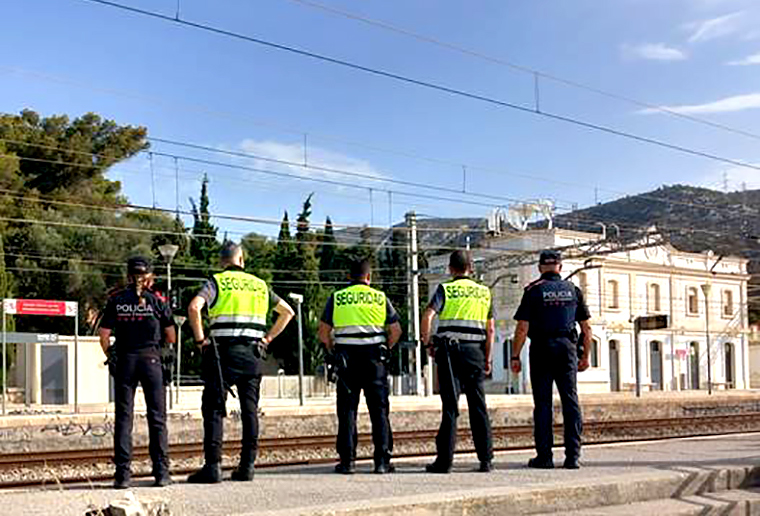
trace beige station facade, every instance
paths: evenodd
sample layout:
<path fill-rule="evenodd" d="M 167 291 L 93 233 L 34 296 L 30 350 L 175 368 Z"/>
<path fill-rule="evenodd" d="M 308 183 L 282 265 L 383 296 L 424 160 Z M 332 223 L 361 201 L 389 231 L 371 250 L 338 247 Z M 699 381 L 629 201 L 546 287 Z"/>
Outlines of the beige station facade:
<path fill-rule="evenodd" d="M 744 389 L 750 387 L 750 366 L 747 303 L 747 260 L 742 258 L 682 252 L 665 243 L 654 230 L 641 242 L 626 245 L 618 251 L 598 234 L 557 228 L 546 230 L 531 230 L 487 238 L 472 250 L 478 276 L 485 284 L 492 285 L 497 331 L 494 359 L 494 373 L 488 390 L 492 392 L 530 392 L 529 372 L 525 370 L 515 378 L 508 370 L 508 344 L 514 330 L 513 317 L 525 286 L 538 277 L 537 254 L 542 248 L 566 249 L 563 276 L 585 266 L 593 267 L 575 274 L 571 279 L 584 293 L 590 310 L 594 341 L 591 356 L 591 368 L 578 376 L 580 392 L 632 391 L 636 384 L 635 365 L 634 322 L 637 317 L 659 314 L 668 314 L 669 326 L 664 329 L 639 332 L 639 352 L 642 390 L 671 390 L 708 389 L 708 339 L 712 389 Z M 433 293 L 438 283 L 446 279 L 446 255 L 432 258 L 426 277 Z M 527 349 L 522 363 L 527 364 Z"/>

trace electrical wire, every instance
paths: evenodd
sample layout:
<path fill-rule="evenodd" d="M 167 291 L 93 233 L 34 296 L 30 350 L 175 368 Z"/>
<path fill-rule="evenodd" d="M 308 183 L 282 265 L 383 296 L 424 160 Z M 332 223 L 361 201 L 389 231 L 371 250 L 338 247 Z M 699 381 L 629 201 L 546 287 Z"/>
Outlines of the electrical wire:
<path fill-rule="evenodd" d="M 284 126 L 270 122 L 264 122 L 251 117 L 198 105 L 177 104 L 174 99 L 137 94 L 114 89 L 94 87 L 91 83 L 85 83 L 24 69 L 0 67 L 8 72 L 22 74 L 38 80 L 63 84 L 87 90 L 131 99 L 154 104 L 160 107 L 172 106 L 183 112 L 193 112 L 208 116 L 215 116 L 230 120 L 243 121 L 247 124 L 254 124 L 290 133 L 301 135 L 304 139 L 308 136 L 322 140 L 335 142 L 375 152 L 404 157 L 424 162 L 460 168 L 464 166 L 468 170 L 473 170 L 496 175 L 513 177 L 522 179 L 539 181 L 560 186 L 589 189 L 589 185 L 570 181 L 532 174 L 516 172 L 479 165 L 467 164 L 443 158 L 427 156 L 413 151 L 390 148 L 356 141 L 337 136 Z M 620 196 L 628 195 L 629 193 L 608 187 L 596 185 L 594 190 Z"/>
<path fill-rule="evenodd" d="M 405 36 L 468 56 L 473 57 L 495 64 L 507 67 L 525 74 L 545 79 L 561 84 L 633 105 L 642 108 L 659 112 L 667 115 L 753 139 L 760 140 L 760 135 L 755 133 L 677 111 L 636 99 L 632 97 L 612 92 L 526 66 L 517 64 L 511 61 L 460 46 L 432 37 L 420 34 L 407 29 L 331 6 L 308 0 L 288 0 L 288 1 L 360 22 Z"/>
<path fill-rule="evenodd" d="M 760 166 L 724 157 L 710 152 L 694 149 L 648 136 L 644 136 L 572 117 L 544 111 L 491 97 L 391 72 L 287 45 L 282 44 L 216 27 L 208 24 L 173 18 L 160 13 L 122 4 L 108 0 L 82 0 L 148 17 L 247 42 L 370 74 L 444 93 L 486 103 L 499 107 L 518 111 L 573 125 L 587 129 L 621 137 L 670 150 L 735 166 L 760 171 Z"/>

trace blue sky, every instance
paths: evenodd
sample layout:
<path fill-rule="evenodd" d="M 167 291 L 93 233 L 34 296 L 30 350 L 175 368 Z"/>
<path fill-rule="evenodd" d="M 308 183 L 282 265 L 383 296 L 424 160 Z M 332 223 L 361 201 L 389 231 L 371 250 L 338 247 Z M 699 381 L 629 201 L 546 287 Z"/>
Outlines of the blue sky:
<path fill-rule="evenodd" d="M 462 164 L 468 165 L 466 189 L 510 199 L 553 199 L 559 211 L 679 182 L 721 188 L 727 176 L 729 189 L 760 188 L 759 172 L 688 156 L 471 100 L 436 92 L 78 0 L 9 0 L 3 2 L 0 69 L 0 110 L 13 113 L 28 107 L 45 115 L 63 113 L 73 116 L 92 111 L 122 123 L 145 125 L 152 136 L 291 161 L 302 161 L 305 132 L 309 164 L 457 189 L 463 188 Z M 760 134 L 760 5 L 754 0 L 457 0 L 313 0 L 462 47 L 588 85 Z M 180 17 L 522 105 L 533 105 L 533 76 L 287 0 L 180 0 Z M 284 208 L 295 214 L 305 196 L 314 191 L 314 223 L 330 215 L 337 224 L 386 224 L 400 221 L 407 210 L 438 217 L 486 215 L 494 199 L 468 197 L 481 205 L 458 203 L 453 193 L 448 201 L 425 199 L 414 194 L 433 192 L 311 170 L 155 144 L 152 150 L 349 183 L 343 187 L 179 160 L 181 209 L 189 209 L 188 197 L 197 196 L 203 172 L 209 174 L 213 212 L 278 221 Z M 751 163 L 759 163 L 757 140 L 659 114 L 588 92 L 545 80 L 540 83 L 541 108 Z M 175 163 L 169 158 L 154 156 L 155 191 L 146 154 L 112 171 L 133 203 L 175 208 Z M 271 233 L 277 229 L 265 223 L 216 221 L 234 237 L 249 231 Z M 174 15 L 177 0 L 119 0 L 124 4 Z"/>

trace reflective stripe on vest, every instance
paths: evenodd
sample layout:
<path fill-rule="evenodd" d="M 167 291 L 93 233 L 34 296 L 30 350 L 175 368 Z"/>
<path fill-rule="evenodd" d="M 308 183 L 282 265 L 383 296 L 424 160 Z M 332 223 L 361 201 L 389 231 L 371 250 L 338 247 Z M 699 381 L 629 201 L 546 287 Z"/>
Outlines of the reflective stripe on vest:
<path fill-rule="evenodd" d="M 491 294 L 489 288 L 467 278 L 461 278 L 442 284 L 445 294 L 444 308 L 439 315 L 439 322 L 437 334 L 466 342 L 478 342 L 485 341 L 486 335 L 486 325 L 491 305 Z"/>
<path fill-rule="evenodd" d="M 209 307 L 210 325 L 210 335 L 215 338 L 219 337 L 226 338 L 233 337 L 239 338 L 262 339 L 266 333 L 266 320 L 269 309 L 269 291 L 265 282 L 253 275 L 238 270 L 229 270 L 213 276 L 217 289 L 217 299 L 213 306 Z"/>
<path fill-rule="evenodd" d="M 336 344 L 355 345 L 381 344 L 386 342 L 385 326 L 386 318 L 386 297 L 384 293 L 363 284 L 357 284 L 338 291 L 333 296 L 333 324 Z"/>

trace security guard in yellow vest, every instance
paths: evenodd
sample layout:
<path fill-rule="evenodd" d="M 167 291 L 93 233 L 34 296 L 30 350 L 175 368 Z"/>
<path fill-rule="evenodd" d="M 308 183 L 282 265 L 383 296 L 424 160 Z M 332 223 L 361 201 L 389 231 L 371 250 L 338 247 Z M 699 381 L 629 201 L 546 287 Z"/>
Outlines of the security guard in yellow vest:
<path fill-rule="evenodd" d="M 258 441 L 258 427 L 257 408 L 260 391 L 262 353 L 273 339 L 282 332 L 294 315 L 292 308 L 267 287 L 264 281 L 244 271 L 243 249 L 238 245 L 227 241 L 219 254 L 224 271 L 213 276 L 190 303 L 188 310 L 189 320 L 196 343 L 202 350 L 202 372 L 205 383 L 202 399 L 202 412 L 204 424 L 204 467 L 187 478 L 190 483 L 216 483 L 221 481 L 221 451 L 223 436 L 224 403 L 226 392 L 220 393 L 218 381 L 220 367 L 225 386 L 235 385 L 240 402 L 242 427 L 242 448 L 239 466 L 232 474 L 231 480 L 243 481 L 252 480 Z M 215 361 L 214 349 L 204 335 L 201 312 L 207 306 L 210 321 L 209 335 L 217 347 L 220 364 Z M 266 331 L 266 321 L 271 308 L 279 315 L 270 330 Z"/>
<path fill-rule="evenodd" d="M 361 389 L 364 391 L 371 421 L 374 452 L 375 472 L 380 474 L 392 472 L 394 468 L 390 465 L 391 432 L 389 418 L 389 394 L 386 365 L 383 356 L 399 339 L 401 332 L 398 315 L 383 292 L 370 287 L 371 269 L 369 261 L 362 260 L 352 263 L 350 270 L 351 285 L 334 293 L 328 300 L 318 330 L 320 340 L 344 360 L 346 367 L 342 372 L 337 387 L 337 409 L 339 424 L 337 440 L 337 451 L 341 460 L 334 470 L 338 473 L 353 474 L 357 440 L 356 420 Z"/>
<path fill-rule="evenodd" d="M 466 277 L 472 268 L 469 254 L 462 251 L 455 251 L 450 255 L 449 270 L 454 279 L 439 286 L 423 315 L 421 323 L 421 336 L 431 355 L 435 357 L 438 370 L 439 389 L 442 402 L 442 420 L 436 440 L 437 459 L 425 468 L 430 473 L 448 473 L 452 465 L 456 441 L 457 406 L 460 392 L 464 392 L 467 398 L 472 435 L 480 465 L 478 471 L 487 472 L 492 471 L 492 437 L 484 390 L 484 379 L 492 370 L 492 348 L 494 336 L 494 324 L 490 289 Z M 439 321 L 436 337 L 446 341 L 446 349 L 430 347 L 432 322 L 437 313 Z"/>

